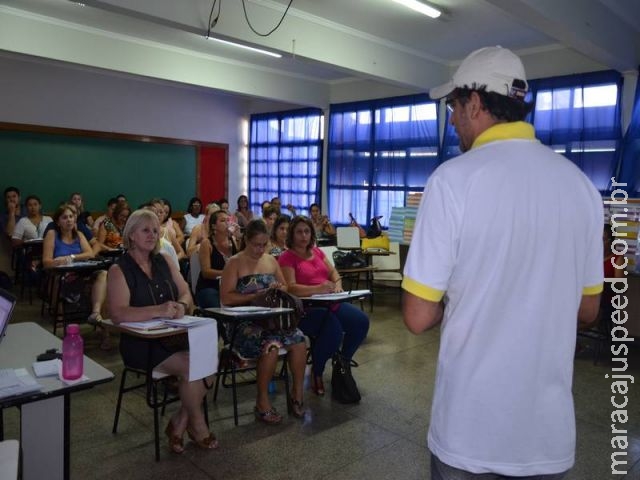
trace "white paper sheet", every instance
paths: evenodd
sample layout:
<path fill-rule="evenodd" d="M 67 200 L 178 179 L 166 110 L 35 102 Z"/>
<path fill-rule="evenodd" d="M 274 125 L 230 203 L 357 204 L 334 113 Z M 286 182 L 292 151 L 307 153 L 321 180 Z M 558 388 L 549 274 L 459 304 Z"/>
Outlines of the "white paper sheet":
<path fill-rule="evenodd" d="M 218 367 L 218 345 L 217 322 L 211 318 L 209 322 L 188 329 L 189 347 L 189 381 L 201 379 L 211 375 L 217 371 Z"/>

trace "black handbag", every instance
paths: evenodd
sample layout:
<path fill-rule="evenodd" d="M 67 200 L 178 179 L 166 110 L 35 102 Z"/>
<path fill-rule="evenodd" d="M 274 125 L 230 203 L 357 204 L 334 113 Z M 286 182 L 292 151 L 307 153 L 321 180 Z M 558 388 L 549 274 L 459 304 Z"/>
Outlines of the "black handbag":
<path fill-rule="evenodd" d="M 357 403 L 361 400 L 361 395 L 358 389 L 355 381 L 351 373 L 351 366 L 350 361 L 337 353 L 333 358 L 333 368 L 331 381 L 332 391 L 332 398 L 340 403 L 346 404 Z"/>
<path fill-rule="evenodd" d="M 333 252 L 333 256 L 334 264 L 337 269 L 342 269 L 363 268 L 367 266 L 367 262 L 364 256 L 360 252 L 356 251 L 349 251 L 337 250 Z"/>

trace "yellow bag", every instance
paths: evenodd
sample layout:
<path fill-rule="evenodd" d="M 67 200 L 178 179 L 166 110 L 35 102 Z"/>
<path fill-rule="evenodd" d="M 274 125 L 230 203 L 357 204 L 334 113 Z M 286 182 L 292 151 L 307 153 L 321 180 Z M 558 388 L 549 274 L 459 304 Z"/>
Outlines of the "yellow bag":
<path fill-rule="evenodd" d="M 362 238 L 361 246 L 364 251 L 371 250 L 384 250 L 389 251 L 390 245 L 389 237 L 385 235 L 381 235 L 374 238 Z"/>

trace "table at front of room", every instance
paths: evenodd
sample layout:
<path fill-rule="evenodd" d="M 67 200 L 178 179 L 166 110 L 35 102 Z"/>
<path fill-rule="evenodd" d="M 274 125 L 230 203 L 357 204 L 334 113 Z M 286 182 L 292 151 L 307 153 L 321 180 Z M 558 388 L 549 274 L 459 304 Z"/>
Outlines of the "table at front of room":
<path fill-rule="evenodd" d="M 114 374 L 84 355 L 84 373 L 89 379 L 73 385 L 66 385 L 56 376 L 36 378 L 43 387 L 41 391 L 15 397 L 0 399 L 0 408 L 19 407 L 22 457 L 22 480 L 47 480 L 68 479 L 70 475 L 70 395 L 75 392 L 91 388 L 96 385 L 110 381 L 114 378 Z M 35 323 L 28 322 L 9 325 L 5 337 L 0 345 L 0 368 L 24 368 L 35 377 L 32 366 L 38 354 L 52 348 L 61 349 L 61 340 Z"/>

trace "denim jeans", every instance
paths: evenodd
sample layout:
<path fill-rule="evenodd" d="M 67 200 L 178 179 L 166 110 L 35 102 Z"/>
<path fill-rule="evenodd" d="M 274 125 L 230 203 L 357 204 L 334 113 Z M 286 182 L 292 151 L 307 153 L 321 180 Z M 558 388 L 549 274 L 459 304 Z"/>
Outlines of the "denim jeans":
<path fill-rule="evenodd" d="M 565 477 L 567 472 L 556 474 L 527 476 L 523 477 L 516 477 L 490 473 L 477 474 L 465 471 L 448 465 L 440 461 L 435 455 L 431 454 L 431 480 L 519 480 L 559 480 Z"/>

